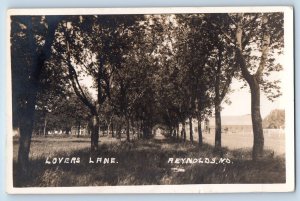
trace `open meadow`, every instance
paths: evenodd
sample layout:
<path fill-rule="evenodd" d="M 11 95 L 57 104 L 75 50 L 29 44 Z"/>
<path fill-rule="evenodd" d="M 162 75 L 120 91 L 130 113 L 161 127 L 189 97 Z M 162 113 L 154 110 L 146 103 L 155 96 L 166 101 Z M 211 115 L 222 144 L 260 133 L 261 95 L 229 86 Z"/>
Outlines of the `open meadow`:
<path fill-rule="evenodd" d="M 251 149 L 253 145 L 253 133 L 236 133 L 228 132 L 223 134 L 222 135 L 222 146 L 231 150 L 246 149 Z M 274 155 L 284 157 L 285 151 L 285 134 L 280 134 L 266 133 L 268 134 L 264 134 L 264 145 L 265 149 L 274 152 Z M 204 133 L 203 140 L 207 143 L 211 145 L 214 145 L 215 136 L 211 132 L 211 134 Z M 196 134 L 194 137 L 196 142 L 198 140 L 198 136 Z"/>

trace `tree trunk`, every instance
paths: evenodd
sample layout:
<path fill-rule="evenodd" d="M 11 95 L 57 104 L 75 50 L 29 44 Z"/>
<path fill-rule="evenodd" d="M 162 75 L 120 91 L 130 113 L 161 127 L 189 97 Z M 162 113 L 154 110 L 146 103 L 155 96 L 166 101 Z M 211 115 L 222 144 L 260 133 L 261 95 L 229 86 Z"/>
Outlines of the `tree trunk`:
<path fill-rule="evenodd" d="M 31 100 L 31 101 L 26 104 L 28 104 L 26 109 L 23 113 L 22 117 L 20 120 L 20 129 L 19 127 L 20 133 L 19 145 L 18 156 L 18 174 L 22 177 L 26 176 L 28 171 L 29 159 L 29 154 L 31 142 L 32 133 L 33 129 L 33 123 L 35 100 Z"/>
<path fill-rule="evenodd" d="M 20 126 L 20 137 L 19 141 L 18 160 L 18 174 L 20 174 L 20 178 L 22 178 L 28 176 L 29 158 L 30 147 L 32 134 L 33 130 L 34 120 L 35 107 L 36 101 L 37 88 L 39 80 L 39 74 L 38 77 L 31 77 L 33 78 L 28 81 L 29 82 L 27 87 L 29 87 L 28 95 L 26 98 L 26 106 L 22 109 L 21 114 L 19 126 Z M 31 67 L 37 71 L 40 71 L 42 67 L 42 66 L 43 65 L 38 62 L 37 66 L 36 66 Z"/>
<path fill-rule="evenodd" d="M 77 138 L 81 137 L 80 136 L 80 132 L 81 124 L 79 120 L 77 130 Z"/>
<path fill-rule="evenodd" d="M 99 119 L 98 115 L 93 115 L 92 120 L 91 138 L 91 151 L 94 152 L 98 150 L 99 136 Z"/>
<path fill-rule="evenodd" d="M 113 118 L 111 122 L 111 126 L 112 138 L 116 137 L 114 135 L 114 129 Z"/>
<path fill-rule="evenodd" d="M 143 123 L 144 122 L 140 121 L 139 127 L 138 131 L 139 129 L 138 136 L 139 139 L 142 138 L 143 124 Z"/>
<path fill-rule="evenodd" d="M 128 116 L 126 119 L 126 138 L 129 143 L 130 141 L 130 124 Z"/>
<path fill-rule="evenodd" d="M 202 130 L 201 125 L 201 120 L 199 116 L 197 120 L 198 124 L 198 140 L 199 146 L 200 148 L 203 144 Z"/>
<path fill-rule="evenodd" d="M 122 135 L 121 137 L 122 132 L 121 134 L 122 130 L 122 126 L 120 125 L 118 125 L 117 132 L 117 138 L 120 139 L 121 139 Z"/>
<path fill-rule="evenodd" d="M 173 127 L 171 130 L 171 137 L 174 138 L 176 137 L 176 131 Z"/>
<path fill-rule="evenodd" d="M 221 118 L 220 107 L 219 105 L 215 105 L 215 147 L 216 149 L 220 149 L 221 147 Z"/>
<path fill-rule="evenodd" d="M 218 63 L 216 71 L 215 86 L 214 85 L 215 93 L 214 103 L 215 109 L 215 149 L 219 150 L 220 148 L 221 150 L 221 115 L 220 113 L 221 109 L 220 104 L 221 106 L 220 88 L 220 80 L 222 60 L 222 51 L 223 50 L 219 49 L 218 58 Z"/>
<path fill-rule="evenodd" d="M 260 110 L 260 89 L 259 85 L 255 79 L 251 84 L 250 86 L 251 92 L 251 112 L 253 131 L 254 139 L 253 150 L 252 154 L 253 160 L 258 160 L 263 157 L 264 139 L 262 124 L 262 120 Z"/>
<path fill-rule="evenodd" d="M 107 126 L 107 130 L 106 133 L 107 131 L 107 136 L 109 136 L 110 128 L 110 123 L 108 123 Z M 103 134 L 104 136 L 104 131 Z"/>
<path fill-rule="evenodd" d="M 240 64 L 240 68 L 242 72 L 243 77 L 244 77 L 249 85 L 251 93 L 251 113 L 253 132 L 254 139 L 253 144 L 252 156 L 253 160 L 258 160 L 263 156 L 264 140 L 262 125 L 262 120 L 260 110 L 260 91 L 259 80 L 261 76 L 260 70 L 261 71 L 264 69 L 260 69 L 265 65 L 264 63 L 260 64 L 258 71 L 253 75 L 251 75 L 247 69 L 246 63 L 241 52 L 242 51 L 237 51 L 237 62 Z"/>
<path fill-rule="evenodd" d="M 66 129 L 66 134 L 69 135 L 70 135 L 71 131 L 71 129 L 72 128 L 68 127 Z"/>
<path fill-rule="evenodd" d="M 179 140 L 179 125 L 177 123 L 176 130 L 176 140 Z"/>
<path fill-rule="evenodd" d="M 21 176 L 25 176 L 27 172 L 29 160 L 29 156 L 30 146 L 33 128 L 35 107 L 37 91 L 41 73 L 45 62 L 51 55 L 51 48 L 53 41 L 55 37 L 54 33 L 58 24 L 61 19 L 60 17 L 55 17 L 47 16 L 46 19 L 48 26 L 47 36 L 45 38 L 45 42 L 42 50 L 39 54 L 36 52 L 36 46 L 34 37 L 35 37 L 32 30 L 33 26 L 31 20 L 31 19 L 26 23 L 28 31 L 29 41 L 29 51 L 34 55 L 32 59 L 33 59 L 33 64 L 31 69 L 32 73 L 28 82 L 29 86 L 28 97 L 26 97 L 27 101 L 27 106 L 22 112 L 22 116 L 20 120 L 20 135 L 18 155 L 18 164 L 19 172 L 18 172 Z"/>
<path fill-rule="evenodd" d="M 136 132 L 135 127 L 135 123 L 133 119 L 131 119 L 131 123 L 132 135 L 132 139 L 135 139 L 135 132 L 136 134 L 135 130 Z"/>
<path fill-rule="evenodd" d="M 186 130 L 185 121 L 183 121 L 182 124 L 182 132 L 184 143 L 186 140 Z"/>
<path fill-rule="evenodd" d="M 47 118 L 45 114 L 44 124 L 43 129 L 43 133 L 46 138 L 47 132 Z"/>
<path fill-rule="evenodd" d="M 184 133 L 183 132 L 183 124 L 182 126 L 180 138 L 181 141 L 183 138 Z"/>
<path fill-rule="evenodd" d="M 168 133 L 170 134 L 168 134 L 172 139 L 173 135 L 173 129 L 170 127 L 169 126 Z"/>
<path fill-rule="evenodd" d="M 151 134 L 151 130 L 149 125 L 150 123 L 146 121 L 144 121 L 143 124 L 142 128 L 143 130 L 143 137 L 144 139 L 148 139 L 149 138 Z"/>
<path fill-rule="evenodd" d="M 251 94 L 251 113 L 253 130 L 254 140 L 252 155 L 253 160 L 257 160 L 263 157 L 264 139 L 262 125 L 262 121 L 260 111 L 260 81 L 262 77 L 264 69 L 267 64 L 267 60 L 269 51 L 270 41 L 270 33 L 266 32 L 264 34 L 263 41 L 261 49 L 261 55 L 259 65 L 257 69 L 255 74 L 251 74 L 248 69 L 248 66 L 245 59 L 243 55 L 243 46 L 242 48 L 243 34 L 242 27 L 238 25 L 237 29 L 236 38 L 237 44 L 240 46 L 236 50 L 236 58 L 244 78 L 250 86 Z M 262 19 L 263 24 L 262 25 L 263 28 L 266 28 L 268 23 L 268 19 Z"/>
<path fill-rule="evenodd" d="M 190 141 L 193 142 L 193 126 L 192 119 L 193 118 L 189 117 L 189 122 L 190 136 Z"/>

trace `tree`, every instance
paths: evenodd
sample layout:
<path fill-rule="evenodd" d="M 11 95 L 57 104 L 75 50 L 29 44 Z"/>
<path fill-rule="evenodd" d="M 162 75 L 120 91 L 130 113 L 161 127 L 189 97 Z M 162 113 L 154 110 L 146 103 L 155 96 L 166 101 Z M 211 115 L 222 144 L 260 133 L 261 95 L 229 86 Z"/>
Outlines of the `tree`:
<path fill-rule="evenodd" d="M 281 95 L 281 94 L 278 84 L 279 81 L 273 81 L 267 80 L 268 75 L 274 71 L 279 71 L 282 69 L 281 65 L 276 65 L 277 62 L 275 56 L 282 53 L 283 43 L 283 13 L 259 13 L 255 14 L 247 13 L 234 14 L 236 13 L 219 16 L 217 20 L 211 22 L 214 27 L 222 32 L 228 44 L 232 45 L 234 48 L 235 59 L 240 69 L 242 77 L 250 87 L 251 97 L 251 113 L 253 128 L 254 140 L 252 156 L 254 160 L 258 160 L 263 157 L 264 139 L 262 125 L 262 120 L 260 112 L 260 91 L 264 91 L 271 101 Z M 223 26 L 224 19 L 229 26 Z M 222 23 L 218 24 L 221 20 L 222 17 Z"/>
<path fill-rule="evenodd" d="M 186 94 L 183 96 L 189 98 L 186 100 L 182 100 L 183 103 L 188 103 L 187 107 L 190 126 L 192 129 L 192 123 L 191 118 L 196 117 L 198 121 L 198 131 L 199 145 L 202 146 L 202 138 L 201 121 L 211 114 L 212 101 L 211 103 L 212 96 L 213 82 L 215 75 L 212 70 L 212 66 L 207 65 L 207 64 L 212 56 L 212 52 L 215 47 L 216 32 L 215 34 L 213 29 L 209 28 L 204 14 L 190 14 L 188 15 L 180 15 L 177 17 L 180 24 L 180 30 L 178 36 L 179 40 L 177 41 L 179 63 L 182 67 L 181 71 L 185 72 L 183 76 L 184 81 L 180 84 L 185 87 Z M 190 129 L 190 139 L 193 140 L 193 133 Z"/>
<path fill-rule="evenodd" d="M 55 105 L 46 111 L 42 111 L 46 115 L 41 118 L 38 116 L 35 117 L 35 128 L 43 127 L 44 134 L 46 134 L 45 132 L 49 130 L 63 130 L 66 134 L 70 134 L 72 127 L 77 127 L 77 136 L 79 137 L 81 126 L 88 123 L 89 119 L 90 119 L 88 110 L 82 102 L 78 98 L 73 92 L 63 97 L 55 97 L 56 101 Z M 37 115 L 42 110 L 38 110 L 36 113 Z M 43 119 L 43 122 L 39 121 Z"/>
<path fill-rule="evenodd" d="M 76 16 L 72 19 L 66 20 L 60 27 L 55 49 L 57 57 L 60 57 L 62 65 L 66 72 L 67 81 L 71 84 L 75 93 L 84 104 L 89 108 L 92 118 L 91 147 L 91 151 L 96 151 L 98 148 L 99 137 L 100 113 L 104 103 L 110 96 L 110 92 L 111 88 L 113 75 L 117 70 L 121 68 L 124 61 L 124 56 L 131 46 L 130 40 L 132 32 L 131 29 L 136 22 L 134 16 L 130 17 L 126 16 Z M 80 76 L 90 76 L 93 80 L 93 87 L 96 92 L 95 100 L 90 100 L 88 97 L 89 92 L 83 90 L 80 80 Z"/>
<path fill-rule="evenodd" d="M 49 16 L 43 17 L 39 16 L 35 17 L 29 16 L 11 16 L 11 59 L 12 63 L 13 103 L 14 125 L 19 127 L 20 133 L 18 157 L 18 173 L 22 176 L 26 176 L 28 168 L 30 145 L 33 128 L 36 99 L 40 86 L 41 74 L 44 68 L 46 60 L 50 58 L 51 52 L 51 48 L 54 38 L 54 34 L 59 22 L 60 22 L 61 18 L 60 16 Z"/>
<path fill-rule="evenodd" d="M 271 93 L 268 94 L 270 99 L 274 99 L 281 94 L 276 85 L 268 83 L 263 76 L 268 74 L 272 71 L 277 71 L 281 70 L 281 66 L 274 65 L 275 61 L 274 57 L 275 51 L 283 48 L 283 13 L 273 13 L 271 14 L 264 14 L 253 16 L 239 16 L 240 20 L 238 22 L 236 29 L 236 41 L 237 47 L 236 51 L 237 61 L 239 64 L 243 77 L 249 85 L 251 92 L 251 110 L 253 129 L 254 136 L 253 155 L 253 159 L 256 160 L 263 156 L 264 139 L 263 135 L 262 122 L 260 111 L 260 91 L 261 86 L 269 86 L 264 88 L 265 92 L 271 88 Z M 257 64 L 257 68 L 254 74 L 250 74 L 249 67 L 251 70 L 251 64 L 248 60 L 253 59 L 259 59 L 259 63 Z M 261 55 L 257 57 L 249 53 L 255 51 L 251 42 L 259 48 Z M 244 18 L 252 20 L 247 24 L 241 20 L 246 19 Z M 274 88 L 276 92 L 273 92 Z"/>
<path fill-rule="evenodd" d="M 285 112 L 284 110 L 276 109 L 274 110 L 273 110 L 264 118 L 263 123 L 263 127 L 269 129 L 277 129 L 284 128 L 285 126 Z"/>
<path fill-rule="evenodd" d="M 224 40 L 221 34 L 216 31 L 216 37 L 211 37 L 211 43 L 215 45 L 214 49 L 211 52 L 208 60 L 206 64 L 208 66 L 212 69 L 212 74 L 211 78 L 213 81 L 213 97 L 215 117 L 215 147 L 218 151 L 221 147 L 222 132 L 221 115 L 221 105 L 224 100 L 228 102 L 229 100 L 225 99 L 226 95 L 230 92 L 230 85 L 232 81 L 233 76 L 237 69 L 234 63 L 233 50 L 230 46 L 226 46 L 226 42 L 224 45 Z"/>
<path fill-rule="evenodd" d="M 53 57 L 50 57 L 44 65 L 43 69 L 40 76 L 39 86 L 39 90 L 37 92 L 34 118 L 34 122 L 35 130 L 38 129 L 38 133 L 40 134 L 40 130 L 43 130 L 43 135 L 47 135 L 47 128 L 49 124 L 49 120 L 52 121 L 51 117 L 51 113 L 62 103 L 60 102 L 65 102 L 66 98 L 71 95 L 72 92 L 70 92 L 67 84 L 63 81 L 64 77 L 59 69 L 55 67 L 55 62 Z"/>

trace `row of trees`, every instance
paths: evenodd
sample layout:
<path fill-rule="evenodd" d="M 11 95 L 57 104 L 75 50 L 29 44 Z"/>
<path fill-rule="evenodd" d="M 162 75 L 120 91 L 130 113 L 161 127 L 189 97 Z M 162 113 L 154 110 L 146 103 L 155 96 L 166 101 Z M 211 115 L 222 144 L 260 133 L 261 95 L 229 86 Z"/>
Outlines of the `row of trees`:
<path fill-rule="evenodd" d="M 214 113 L 216 121 L 215 140 L 216 149 L 221 148 L 221 104 L 225 101 L 229 102 L 227 95 L 231 92 L 230 85 L 233 78 L 241 79 L 250 87 L 251 97 L 251 110 L 254 136 L 253 159 L 258 159 L 262 156 L 264 142 L 260 109 L 260 92 L 264 91 L 271 100 L 281 95 L 277 82 L 266 79 L 271 72 L 281 70 L 281 66 L 276 64 L 275 56 L 283 51 L 283 13 L 277 13 L 235 13 L 233 14 L 188 14 L 166 15 L 111 15 L 99 16 L 95 15 L 81 16 L 13 16 L 11 24 L 11 41 L 14 125 L 20 129 L 20 143 L 18 155 L 18 162 L 21 172 L 26 172 L 31 139 L 34 123 L 41 119 L 46 124 L 47 120 L 59 116 L 65 121 L 72 121 L 77 124 L 81 121 L 89 121 L 91 130 L 91 151 L 98 150 L 100 122 L 104 120 L 112 127 L 114 123 L 126 125 L 127 140 L 130 140 L 130 127 L 134 131 L 140 130 L 144 138 L 150 137 L 152 127 L 159 123 L 166 125 L 172 133 L 179 135 L 179 122 L 184 126 L 187 118 L 192 125 L 192 118 L 198 118 L 199 145 L 202 146 L 201 122 Z M 191 130 L 189 139 L 193 141 L 193 131 Z M 65 107 L 67 101 L 75 103 Z M 65 117 L 60 113 L 63 109 Z M 90 84 L 85 82 L 91 80 Z"/>
<path fill-rule="evenodd" d="M 276 109 L 274 110 L 272 110 L 263 120 L 263 127 L 267 129 L 280 129 L 285 128 L 285 112 L 284 110 Z"/>

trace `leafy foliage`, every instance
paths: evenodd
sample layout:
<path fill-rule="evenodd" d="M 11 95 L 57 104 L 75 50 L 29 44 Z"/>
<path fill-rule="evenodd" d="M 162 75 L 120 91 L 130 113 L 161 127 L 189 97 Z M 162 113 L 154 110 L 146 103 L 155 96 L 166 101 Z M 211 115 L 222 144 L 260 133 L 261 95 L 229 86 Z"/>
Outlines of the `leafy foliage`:
<path fill-rule="evenodd" d="M 184 123 L 187 118 L 197 118 L 199 122 L 203 121 L 219 108 L 222 102 L 230 102 L 227 95 L 231 92 L 230 86 L 233 77 L 245 80 L 249 86 L 256 103 L 259 107 L 260 91 L 264 92 L 271 101 L 281 96 L 280 82 L 270 78 L 273 73 L 283 69 L 276 57 L 283 53 L 284 44 L 283 37 L 283 13 L 221 13 L 215 14 L 108 15 L 48 16 L 14 16 L 11 23 L 12 27 L 11 40 L 12 44 L 13 100 L 14 126 L 26 125 L 40 127 L 45 124 L 47 115 L 52 120 L 48 122 L 48 126 L 55 128 L 70 127 L 81 119 L 92 124 L 91 142 L 94 142 L 94 147 L 98 147 L 99 125 L 115 123 L 120 127 L 126 123 L 128 134 L 131 126 L 133 131 L 138 130 L 148 136 L 154 124 L 165 124 L 171 132 L 178 130 L 178 125 Z M 262 131 L 260 111 L 255 111 L 253 115 L 255 127 Z M 31 131 L 30 127 L 24 135 L 30 144 Z"/>
<path fill-rule="evenodd" d="M 264 128 L 273 129 L 277 129 L 286 127 L 285 126 L 285 111 L 283 110 L 275 109 L 277 110 L 272 110 L 268 116 L 264 118 L 263 123 Z"/>

